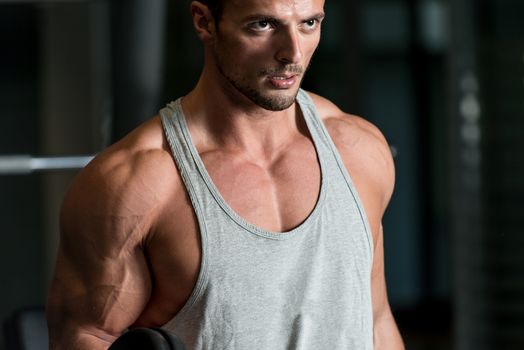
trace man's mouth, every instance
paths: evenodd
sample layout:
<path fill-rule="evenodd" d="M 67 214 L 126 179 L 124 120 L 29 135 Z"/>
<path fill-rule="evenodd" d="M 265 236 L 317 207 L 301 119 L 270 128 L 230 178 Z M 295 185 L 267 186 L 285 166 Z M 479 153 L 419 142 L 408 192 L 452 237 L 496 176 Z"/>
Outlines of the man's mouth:
<path fill-rule="evenodd" d="M 276 88 L 279 89 L 287 89 L 293 86 L 296 82 L 297 78 L 297 74 L 283 74 L 281 75 L 270 75 L 269 78 L 270 83 Z"/>
<path fill-rule="evenodd" d="M 294 76 L 289 75 L 291 76 L 275 76 L 271 77 L 271 79 L 282 80 L 290 79 L 290 78 Z"/>

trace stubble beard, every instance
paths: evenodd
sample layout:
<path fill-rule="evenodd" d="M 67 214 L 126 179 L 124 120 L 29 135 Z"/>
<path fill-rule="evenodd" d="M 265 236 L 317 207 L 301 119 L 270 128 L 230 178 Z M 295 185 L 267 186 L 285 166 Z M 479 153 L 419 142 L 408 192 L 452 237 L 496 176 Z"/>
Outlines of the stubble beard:
<path fill-rule="evenodd" d="M 273 95 L 269 94 L 264 94 L 261 90 L 254 87 L 247 81 L 241 77 L 235 78 L 226 72 L 223 61 L 220 54 L 215 50 L 215 61 L 220 74 L 240 93 L 252 102 L 262 108 L 271 111 L 281 111 L 290 107 L 294 104 L 298 91 L 298 87 L 292 95 L 288 95 L 283 91 L 290 91 L 288 90 L 282 90 L 282 92 Z M 271 75 L 276 75 L 286 73 L 295 73 L 300 80 L 298 83 L 299 87 L 305 70 L 300 65 L 282 65 L 281 67 L 261 70 L 257 75 L 259 77 L 263 77 Z"/>

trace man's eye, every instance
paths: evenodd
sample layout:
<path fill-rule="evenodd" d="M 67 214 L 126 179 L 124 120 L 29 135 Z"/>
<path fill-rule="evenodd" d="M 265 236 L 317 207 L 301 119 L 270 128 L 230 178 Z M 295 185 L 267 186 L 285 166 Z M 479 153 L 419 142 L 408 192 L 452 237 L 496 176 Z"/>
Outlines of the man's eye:
<path fill-rule="evenodd" d="M 250 27 L 253 30 L 258 31 L 262 31 L 267 30 L 271 28 L 271 23 L 267 20 L 261 20 L 251 24 Z"/>
<path fill-rule="evenodd" d="M 304 22 L 304 23 L 308 29 L 312 29 L 316 28 L 316 27 L 318 23 L 319 22 L 315 19 L 311 19 Z"/>

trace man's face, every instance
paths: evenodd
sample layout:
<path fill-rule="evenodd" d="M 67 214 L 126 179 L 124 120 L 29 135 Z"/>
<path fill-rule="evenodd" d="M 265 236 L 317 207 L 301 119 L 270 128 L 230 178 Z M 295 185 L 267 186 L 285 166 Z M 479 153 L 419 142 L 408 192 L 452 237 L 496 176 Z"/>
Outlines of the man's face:
<path fill-rule="evenodd" d="M 240 93 L 257 105 L 268 110 L 277 111 L 286 109 L 294 103 L 302 79 L 320 39 L 320 24 L 324 16 L 323 8 L 324 0 L 227 0 L 223 10 L 223 14 L 219 23 L 213 52 L 216 64 L 220 72 L 236 93 Z"/>

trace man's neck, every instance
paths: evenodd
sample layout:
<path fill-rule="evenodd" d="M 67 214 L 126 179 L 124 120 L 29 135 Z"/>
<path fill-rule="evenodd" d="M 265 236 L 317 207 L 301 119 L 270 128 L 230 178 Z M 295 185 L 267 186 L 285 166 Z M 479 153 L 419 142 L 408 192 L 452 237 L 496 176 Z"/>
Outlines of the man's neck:
<path fill-rule="evenodd" d="M 242 151 L 257 157 L 271 158 L 274 154 L 279 152 L 299 131 L 302 121 L 297 118 L 297 107 L 296 103 L 284 111 L 272 111 L 266 110 L 256 105 L 243 96 L 237 96 L 233 97 L 216 83 L 209 83 L 214 80 L 201 78 L 195 89 L 182 99 L 182 105 L 192 136 L 197 147 L 202 150 L 213 149 L 218 147 Z"/>

